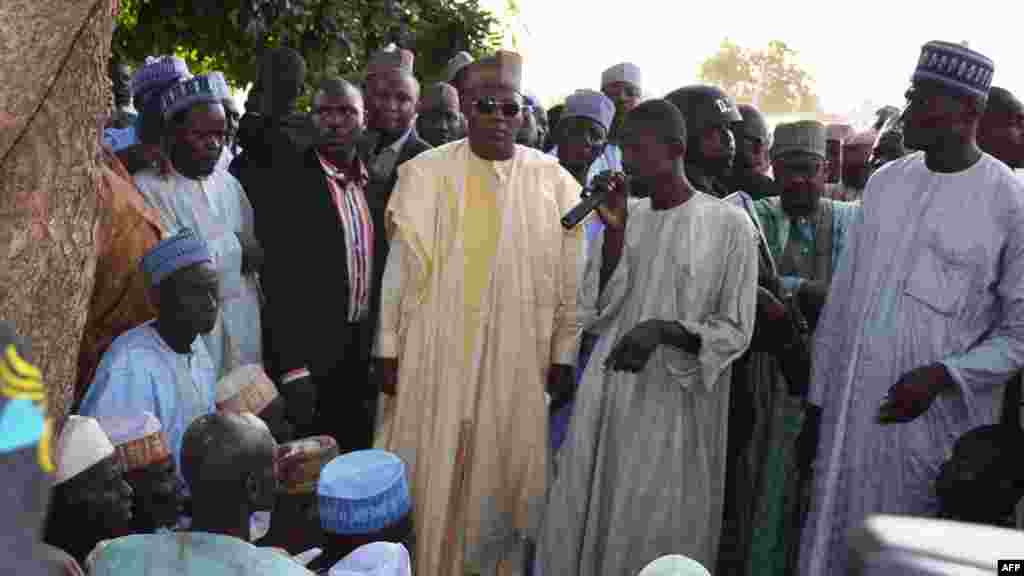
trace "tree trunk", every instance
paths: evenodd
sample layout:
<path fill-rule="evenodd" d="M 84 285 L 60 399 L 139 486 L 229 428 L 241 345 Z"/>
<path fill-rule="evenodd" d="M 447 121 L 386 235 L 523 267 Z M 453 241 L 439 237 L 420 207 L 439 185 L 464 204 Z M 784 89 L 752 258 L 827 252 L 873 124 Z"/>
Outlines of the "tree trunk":
<path fill-rule="evenodd" d="M 96 261 L 95 233 L 99 178 L 97 116 L 109 110 L 110 92 L 107 70 L 113 22 L 111 0 L 0 0 L 0 317 L 14 322 L 20 334 L 32 344 L 32 358 L 42 371 L 49 388 L 49 410 L 61 422 L 71 402 L 81 335 L 86 317 Z"/>

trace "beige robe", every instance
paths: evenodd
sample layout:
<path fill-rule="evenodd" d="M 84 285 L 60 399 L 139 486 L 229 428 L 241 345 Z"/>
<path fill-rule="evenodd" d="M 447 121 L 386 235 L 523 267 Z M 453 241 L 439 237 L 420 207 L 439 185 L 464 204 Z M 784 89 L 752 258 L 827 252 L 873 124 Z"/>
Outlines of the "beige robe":
<path fill-rule="evenodd" d="M 393 246 L 384 279 L 400 277 L 398 291 L 385 287 L 376 355 L 399 360 L 398 393 L 383 444 L 405 460 L 412 484 L 416 535 L 415 573 L 422 576 L 455 576 L 466 570 L 493 573 L 501 562 L 501 573 L 514 573 L 521 563 L 524 539 L 536 537 L 545 490 L 547 447 L 546 373 L 551 364 L 573 365 L 580 328 L 576 308 L 576 291 L 582 236 L 581 227 L 566 233 L 558 219 L 579 200 L 580 185 L 550 157 L 520 146 L 511 161 L 486 162 L 473 155 L 465 139 L 428 151 L 399 167 L 399 178 L 386 215 Z M 465 348 L 465 254 L 462 219 L 467 218 L 465 184 L 472 163 L 483 163 L 497 193 L 500 229 L 489 281 L 480 306 L 481 319 L 470 353 Z M 456 469 L 460 427 L 467 428 L 469 442 L 463 446 L 469 456 L 463 472 Z M 446 545 L 449 533 L 457 534 L 459 544 Z M 465 486 L 458 491 L 458 477 L 465 478 Z"/>

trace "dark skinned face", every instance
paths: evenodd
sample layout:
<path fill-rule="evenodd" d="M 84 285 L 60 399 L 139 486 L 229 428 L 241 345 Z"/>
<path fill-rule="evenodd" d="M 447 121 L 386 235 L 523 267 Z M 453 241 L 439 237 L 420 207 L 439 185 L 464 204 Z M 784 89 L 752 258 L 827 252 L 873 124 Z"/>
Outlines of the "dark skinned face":
<path fill-rule="evenodd" d="M 984 116 L 978 132 L 978 142 L 982 149 L 1001 160 L 1012 168 L 1024 168 L 1024 106 L 1018 101 L 1014 101 L 1007 111 L 998 113 L 989 113 Z"/>
<path fill-rule="evenodd" d="M 329 158 L 338 159 L 345 155 L 352 147 L 361 134 L 364 123 L 363 97 L 356 90 L 349 88 L 341 96 L 334 96 L 321 92 L 314 98 L 312 119 L 318 133 L 317 145 L 320 152 Z"/>
<path fill-rule="evenodd" d="M 70 493 L 74 494 L 80 504 L 88 509 L 90 517 L 100 519 L 100 525 L 110 527 L 122 525 L 132 520 L 133 516 L 132 506 L 133 492 L 124 479 L 122 466 L 116 456 L 112 455 L 89 468 L 69 481 L 67 487 Z"/>
<path fill-rule="evenodd" d="M 278 443 L 283 443 L 292 441 L 294 437 L 294 427 L 286 418 L 286 402 L 283 396 L 279 395 L 258 415 L 269 427 L 273 436 Z"/>
<path fill-rule="evenodd" d="M 368 126 L 390 137 L 399 137 L 412 126 L 419 98 L 419 92 L 415 79 L 408 75 L 396 73 L 385 73 L 371 76 L 367 82 L 367 94 Z"/>
<path fill-rule="evenodd" d="M 465 134 L 465 121 L 459 109 L 451 101 L 443 101 L 437 107 L 422 111 L 417 118 L 417 130 L 422 138 L 432 145 L 437 146 L 463 138 Z"/>
<path fill-rule="evenodd" d="M 524 108 L 522 96 L 510 87 L 483 86 L 473 90 L 470 98 L 466 99 L 463 105 L 469 128 L 468 133 L 471 147 L 476 155 L 486 160 L 498 161 L 510 159 L 514 154 L 516 138 L 523 123 L 524 114 L 530 113 Z M 516 103 L 521 109 L 515 114 L 507 117 L 502 110 L 505 104 Z M 496 109 L 492 112 L 484 112 L 480 110 L 481 105 L 497 103 Z"/>
<path fill-rule="evenodd" d="M 536 121 L 536 117 L 531 107 L 522 113 L 523 118 L 523 122 L 517 136 L 517 143 L 527 147 L 536 148 L 538 145 L 539 131 Z"/>
<path fill-rule="evenodd" d="M 272 437 L 264 432 L 259 430 L 262 438 L 253 442 L 251 449 L 251 469 L 255 471 L 249 484 L 250 492 L 250 500 L 254 510 L 259 511 L 272 511 L 274 506 L 278 489 L 276 465 L 277 446 Z"/>
<path fill-rule="evenodd" d="M 749 134 L 742 123 L 735 123 L 733 133 L 735 138 L 736 148 L 734 163 L 737 170 L 746 173 L 765 173 L 768 168 L 768 150 L 767 139 L 761 136 Z"/>
<path fill-rule="evenodd" d="M 842 182 L 859 190 L 864 188 L 870 175 L 869 160 L 871 155 L 872 147 L 867 145 L 858 145 L 854 146 L 844 146 L 842 150 Z"/>
<path fill-rule="evenodd" d="M 630 194 L 641 198 L 650 197 L 654 193 L 658 182 L 673 173 L 675 164 L 678 159 L 678 152 L 673 154 L 673 146 L 652 127 L 640 122 L 631 122 L 627 120 L 622 135 L 623 165 L 631 178 L 630 185 Z"/>
<path fill-rule="evenodd" d="M 196 179 L 208 176 L 214 171 L 222 152 L 226 137 L 227 125 L 225 110 L 221 104 L 205 104 L 195 106 L 185 114 L 184 121 L 175 128 L 175 141 L 172 153 L 172 161 L 176 170 L 186 177 Z"/>
<path fill-rule="evenodd" d="M 174 526 L 183 510 L 183 484 L 176 475 L 173 458 L 168 458 L 144 468 L 127 473 L 125 477 L 134 492 L 134 505 L 138 523 L 154 528 Z"/>
<path fill-rule="evenodd" d="M 602 152 L 606 143 L 607 135 L 604 127 L 588 118 L 580 117 L 567 118 L 558 125 L 556 137 L 556 141 L 560 163 L 573 173 L 585 173 L 591 164 Z"/>
<path fill-rule="evenodd" d="M 729 174 L 732 168 L 736 153 L 735 139 L 730 127 L 724 123 L 706 127 L 697 142 L 701 166 L 708 175 L 721 178 Z"/>
<path fill-rule="evenodd" d="M 536 124 L 538 132 L 538 147 L 543 147 L 549 136 L 549 128 L 547 114 L 543 107 L 538 105 L 533 108 L 533 114 Z"/>
<path fill-rule="evenodd" d="M 616 106 L 617 114 L 625 115 L 640 103 L 641 93 L 637 87 L 629 83 L 620 81 L 611 83 L 602 88 L 602 92 L 611 99 Z"/>
<path fill-rule="evenodd" d="M 942 150 L 967 120 L 968 111 L 963 100 L 952 96 L 942 87 L 930 82 L 915 82 L 906 94 L 907 106 L 903 114 L 904 122 L 904 145 L 908 148 L 928 152 Z"/>
<path fill-rule="evenodd" d="M 784 211 L 792 217 L 808 217 L 816 211 L 825 187 L 825 161 L 818 157 L 806 154 L 788 154 L 773 161 L 773 168 L 775 179 L 781 190 L 781 200 Z"/>
<path fill-rule="evenodd" d="M 213 330 L 216 323 L 219 306 L 219 285 L 217 275 L 211 264 L 201 263 L 177 271 L 160 284 L 160 303 L 159 312 L 160 316 L 174 319 L 175 323 L 183 325 L 196 334 L 206 334 Z"/>

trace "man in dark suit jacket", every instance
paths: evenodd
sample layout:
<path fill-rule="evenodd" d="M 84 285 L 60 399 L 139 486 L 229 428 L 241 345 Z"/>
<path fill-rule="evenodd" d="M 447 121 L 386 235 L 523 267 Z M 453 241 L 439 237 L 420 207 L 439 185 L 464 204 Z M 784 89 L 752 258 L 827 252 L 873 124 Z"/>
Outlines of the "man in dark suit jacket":
<path fill-rule="evenodd" d="M 298 436 L 325 434 L 335 438 L 342 453 L 371 447 L 377 392 L 368 378 L 369 356 L 374 324 L 370 309 L 371 294 L 377 290 L 373 273 L 376 258 L 374 224 L 366 191 L 369 176 L 355 146 L 362 136 L 364 107 L 359 89 L 340 79 L 324 81 L 314 98 L 312 120 L 317 130 L 316 145 L 283 161 L 280 177 L 289 184 L 280 191 L 272 213 L 263 217 L 266 258 L 263 275 L 276 362 L 282 374 L 280 391 L 286 400 L 290 419 L 297 424 Z"/>
<path fill-rule="evenodd" d="M 362 153 L 368 167 L 370 178 L 367 194 L 375 224 L 374 292 L 371 307 L 371 319 L 378 318 L 380 286 L 387 257 L 389 240 L 386 229 L 385 212 L 397 179 L 397 166 L 432 147 L 420 138 L 414 126 L 420 94 L 420 86 L 413 73 L 414 56 L 409 50 L 379 50 L 368 62 L 366 86 L 368 136 L 364 142 Z"/>

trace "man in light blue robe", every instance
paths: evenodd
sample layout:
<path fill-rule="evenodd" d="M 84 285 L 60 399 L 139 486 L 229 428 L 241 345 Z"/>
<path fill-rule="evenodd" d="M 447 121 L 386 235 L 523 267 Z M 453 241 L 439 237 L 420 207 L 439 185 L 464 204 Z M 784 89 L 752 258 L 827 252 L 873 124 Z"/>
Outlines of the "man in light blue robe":
<path fill-rule="evenodd" d="M 995 422 L 1005 382 L 1024 365 L 1024 185 L 1007 166 L 978 149 L 975 138 L 994 70 L 991 60 L 963 46 L 932 41 L 924 46 L 908 97 L 904 135 L 907 147 L 920 151 L 885 165 L 869 179 L 861 215 L 853 226 L 816 333 L 810 401 L 823 409 L 811 508 L 802 536 L 800 573 L 805 576 L 845 574 L 848 562 L 846 536 L 872 514 L 933 516 L 939 511 L 934 483 L 957 438 L 974 428 Z"/>
<path fill-rule="evenodd" d="M 159 300 L 158 318 L 128 331 L 117 338 L 102 358 L 95 378 L 84 396 L 80 410 L 81 414 L 94 417 L 119 417 L 151 411 L 162 423 L 180 477 L 180 455 L 182 438 L 188 426 L 195 418 L 215 411 L 217 376 L 201 335 L 209 331 L 216 320 L 218 306 L 216 297 L 217 283 L 206 244 L 190 231 L 186 230 L 178 235 L 162 242 L 143 258 L 142 264 L 154 294 Z"/>

